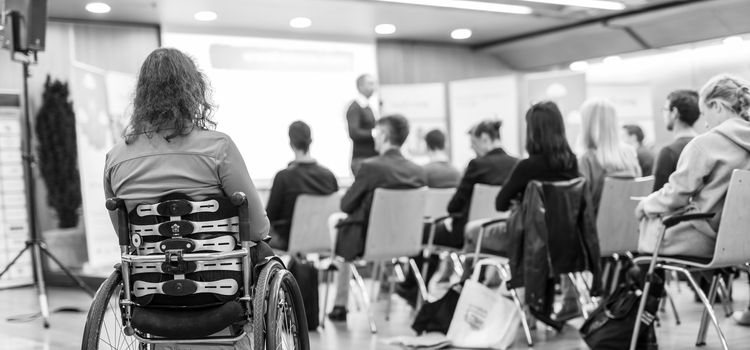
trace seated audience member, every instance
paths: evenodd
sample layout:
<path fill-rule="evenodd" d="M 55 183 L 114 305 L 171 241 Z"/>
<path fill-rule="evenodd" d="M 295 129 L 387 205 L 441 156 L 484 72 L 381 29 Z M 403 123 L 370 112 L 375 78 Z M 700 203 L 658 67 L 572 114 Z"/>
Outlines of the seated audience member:
<path fill-rule="evenodd" d="M 623 127 L 627 136 L 625 142 L 636 148 L 638 162 L 641 169 L 642 176 L 648 176 L 652 175 L 654 163 L 654 156 L 651 149 L 643 144 L 644 138 L 644 133 L 640 126 L 632 124 L 630 124 Z"/>
<path fill-rule="evenodd" d="M 364 247 L 365 235 L 374 193 L 377 188 L 404 189 L 418 188 L 426 185 L 424 170 L 418 165 L 406 159 L 402 154 L 400 150 L 409 133 L 409 125 L 407 119 L 400 115 L 391 115 L 379 119 L 373 132 L 376 148 L 379 155 L 363 161 L 360 170 L 356 173 L 354 181 L 342 199 L 341 208 L 348 216 L 338 226 L 343 229 L 348 225 L 359 225 L 361 229 L 361 247 L 345 247 L 345 249 L 353 249 L 359 251 L 360 256 Z M 346 321 L 349 287 L 349 262 L 340 267 L 337 281 L 336 296 L 333 309 L 329 314 L 329 318 L 334 321 Z"/>
<path fill-rule="evenodd" d="M 634 148 L 621 142 L 619 138 L 620 134 L 616 113 L 613 105 L 607 100 L 598 99 L 585 102 L 581 108 L 583 136 L 585 151 L 579 161 L 579 168 L 581 175 L 585 178 L 592 197 L 594 208 L 594 213 L 598 213 L 598 205 L 602 191 L 605 177 L 616 177 L 633 178 L 641 176 L 641 171 L 638 161 L 637 154 Z"/>
<path fill-rule="evenodd" d="M 301 194 L 326 195 L 338 192 L 338 186 L 336 178 L 330 170 L 318 164 L 315 159 L 310 156 L 311 131 L 308 125 L 301 121 L 295 121 L 289 127 L 288 133 L 291 147 L 294 153 L 295 159 L 289 164 L 287 168 L 280 171 L 275 175 L 266 209 L 272 227 L 271 234 L 272 239 L 269 245 L 276 249 L 284 250 L 288 249 L 290 227 L 296 199 Z"/>
<path fill-rule="evenodd" d="M 520 161 L 501 190 L 496 200 L 496 209 L 500 211 L 506 211 L 510 209 L 512 200 L 520 200 L 529 182 L 533 180 L 544 181 L 560 181 L 571 180 L 579 177 L 578 162 L 567 141 L 563 118 L 556 104 L 548 101 L 535 104 L 526 112 L 527 132 L 526 147 L 529 157 Z M 562 282 L 566 292 L 563 307 L 556 318 L 559 322 L 578 316 L 579 312 L 575 297 L 575 292 L 571 286 Z"/>
<path fill-rule="evenodd" d="M 719 75 L 709 80 L 700 91 L 699 107 L 701 112 L 711 130 L 701 135 L 695 136 L 684 148 L 679 158 L 676 169 L 662 188 L 641 201 L 636 209 L 636 219 L 658 220 L 658 216 L 693 209 L 698 212 L 716 213 L 711 220 L 695 220 L 674 226 L 665 233 L 665 239 L 659 251 L 664 255 L 683 255 L 699 257 L 711 257 L 714 251 L 716 236 L 732 172 L 736 169 L 750 169 L 750 118 L 748 111 L 750 104 L 750 84 L 736 77 L 727 75 Z M 750 325 L 750 310 L 743 313 L 737 313 L 734 318 L 740 325 Z M 641 236 L 655 237 L 659 230 L 649 229 L 642 229 Z M 642 228 L 649 227 L 654 225 L 642 225 Z"/>
<path fill-rule="evenodd" d="M 433 188 L 453 188 L 457 186 L 461 175 L 459 171 L 449 162 L 448 157 L 445 151 L 445 145 L 446 141 L 445 134 L 441 131 L 436 129 L 427 133 L 424 138 L 427 148 L 428 157 L 430 161 L 424 167 L 428 187 Z"/>
<path fill-rule="evenodd" d="M 160 48 L 155 50 L 146 58 L 139 72 L 133 103 L 133 112 L 128 125 L 123 134 L 124 141 L 115 145 L 107 154 L 104 175 L 104 190 L 106 198 L 117 197 L 123 199 L 129 212 L 142 203 L 156 203 L 164 196 L 177 193 L 184 194 L 195 200 L 204 200 L 211 197 L 222 196 L 228 197 L 238 190 L 246 194 L 250 211 L 251 235 L 257 239 L 258 245 L 250 251 L 254 262 L 273 253 L 262 240 L 269 233 L 269 224 L 260 199 L 240 152 L 230 137 L 225 134 L 211 130 L 216 123 L 211 119 L 214 108 L 210 96 L 209 82 L 190 57 L 175 49 Z M 117 213 L 111 212 L 113 226 L 117 227 Z"/>
<path fill-rule="evenodd" d="M 467 222 L 475 184 L 483 184 L 499 186 L 505 182 L 518 161 L 515 157 L 508 155 L 502 147 L 500 129 L 502 125 L 501 121 L 486 120 L 477 124 L 469 131 L 471 147 L 477 156 L 469 162 L 455 193 L 448 205 L 447 210 L 453 218 L 452 223 L 452 230 L 448 230 L 444 225 L 438 225 L 435 240 L 437 244 L 457 248 L 463 247 L 467 250 L 472 250 L 479 230 L 478 225 L 471 225 L 472 229 L 467 229 Z"/>
<path fill-rule="evenodd" d="M 677 163 L 681 153 L 686 145 L 699 133 L 692 127 L 700 116 L 700 112 L 698 103 L 699 97 L 697 92 L 693 90 L 677 90 L 670 93 L 667 97 L 662 113 L 668 131 L 672 132 L 674 141 L 660 150 L 657 157 L 654 170 L 654 183 L 653 192 L 658 191 L 668 181 L 669 177 L 676 169 Z"/>

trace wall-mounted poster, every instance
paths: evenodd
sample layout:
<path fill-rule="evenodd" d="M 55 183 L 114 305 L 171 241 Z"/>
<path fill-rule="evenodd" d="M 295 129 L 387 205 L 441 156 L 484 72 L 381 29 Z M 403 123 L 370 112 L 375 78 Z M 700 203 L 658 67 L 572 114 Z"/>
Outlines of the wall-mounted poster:
<path fill-rule="evenodd" d="M 438 129 L 447 133 L 447 126 L 445 92 L 445 85 L 441 83 L 429 83 L 427 84 L 413 84 L 381 85 L 379 93 L 381 104 L 381 116 L 392 114 L 400 114 L 406 117 L 410 123 L 410 134 L 403 148 L 405 155 L 420 164 L 428 163 L 426 146 L 423 141 L 425 134 L 434 129 Z M 446 146 L 450 147 L 450 143 Z"/>

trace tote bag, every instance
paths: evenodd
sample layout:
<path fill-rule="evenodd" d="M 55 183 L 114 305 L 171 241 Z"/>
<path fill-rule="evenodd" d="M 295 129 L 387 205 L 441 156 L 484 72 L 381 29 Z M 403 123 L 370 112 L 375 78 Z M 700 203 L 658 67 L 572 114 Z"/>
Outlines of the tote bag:
<path fill-rule="evenodd" d="M 514 303 L 499 293 L 488 288 L 477 281 L 479 273 L 475 270 L 472 279 L 466 281 L 462 290 L 452 319 L 448 330 L 447 337 L 455 347 L 464 348 L 477 348 L 508 349 L 514 342 L 520 322 L 520 314 Z"/>

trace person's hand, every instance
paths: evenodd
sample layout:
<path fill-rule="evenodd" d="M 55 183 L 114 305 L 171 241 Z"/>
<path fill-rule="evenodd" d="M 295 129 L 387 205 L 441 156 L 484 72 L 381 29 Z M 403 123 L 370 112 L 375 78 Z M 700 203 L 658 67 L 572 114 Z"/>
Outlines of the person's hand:
<path fill-rule="evenodd" d="M 647 216 L 647 215 L 644 209 L 644 202 L 642 199 L 638 204 L 635 210 L 635 216 L 638 221 L 640 221 Z"/>

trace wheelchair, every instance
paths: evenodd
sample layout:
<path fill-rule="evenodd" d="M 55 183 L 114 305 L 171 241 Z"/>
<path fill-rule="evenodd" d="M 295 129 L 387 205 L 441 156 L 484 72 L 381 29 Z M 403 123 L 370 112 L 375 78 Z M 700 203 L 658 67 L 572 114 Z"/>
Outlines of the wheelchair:
<path fill-rule="evenodd" d="M 249 214 L 245 193 L 238 192 L 229 197 L 195 201 L 181 195 L 165 197 L 157 204 L 141 204 L 128 213 L 123 200 L 114 197 L 106 201 L 107 209 L 117 213 L 121 261 L 97 291 L 87 316 L 81 350 L 110 349 L 233 349 L 235 345 L 255 349 L 292 349 L 309 350 L 308 330 L 302 297 L 297 283 L 277 256 L 261 257 L 256 254 L 258 244 L 266 244 L 249 232 Z"/>

